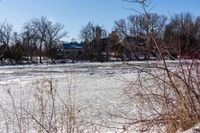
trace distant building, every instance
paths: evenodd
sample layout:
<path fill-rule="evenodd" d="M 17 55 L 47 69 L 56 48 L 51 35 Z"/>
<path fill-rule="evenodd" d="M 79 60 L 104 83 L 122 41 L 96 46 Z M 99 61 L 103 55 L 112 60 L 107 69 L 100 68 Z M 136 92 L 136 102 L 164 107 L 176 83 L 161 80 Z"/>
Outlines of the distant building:
<path fill-rule="evenodd" d="M 108 60 L 108 56 L 109 52 L 108 54 L 109 50 L 108 52 L 109 39 L 107 38 L 94 38 L 92 41 L 87 44 L 86 42 L 86 44 L 84 48 L 85 48 L 85 54 L 87 59 L 95 61 L 104 61 Z"/>
<path fill-rule="evenodd" d="M 68 59 L 76 60 L 83 59 L 84 55 L 84 43 L 72 42 L 68 43 L 64 43 L 63 45 L 64 51 L 63 49 L 64 53 L 64 57 Z"/>
<path fill-rule="evenodd" d="M 159 53 L 153 41 L 154 40 L 147 40 L 149 39 L 144 37 L 138 36 L 134 36 L 136 37 L 131 36 L 127 36 L 123 41 L 122 43 L 125 47 L 125 51 L 124 51 L 126 58 L 128 58 L 130 60 L 138 60 L 145 59 L 143 60 L 155 59 L 159 58 Z"/>

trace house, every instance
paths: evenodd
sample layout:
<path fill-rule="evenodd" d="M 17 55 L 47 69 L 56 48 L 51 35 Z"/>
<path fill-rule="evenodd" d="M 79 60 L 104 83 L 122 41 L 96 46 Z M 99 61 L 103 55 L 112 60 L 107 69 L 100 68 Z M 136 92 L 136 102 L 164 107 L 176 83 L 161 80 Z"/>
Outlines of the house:
<path fill-rule="evenodd" d="M 63 46 L 64 50 L 63 48 L 64 54 L 64 58 L 68 59 L 77 60 L 83 59 L 84 55 L 84 43 L 72 42 L 68 43 L 64 43 Z"/>
<path fill-rule="evenodd" d="M 122 42 L 125 47 L 125 49 L 124 53 L 127 59 L 130 60 L 138 60 L 142 58 L 144 58 L 146 51 L 145 39 L 138 36 L 135 37 L 131 36 L 126 36 L 128 37 L 124 38 L 123 42 Z"/>
<path fill-rule="evenodd" d="M 119 58 L 122 60 L 139 60 L 143 58 L 144 58 L 145 54 L 145 39 L 144 39 L 140 37 L 139 37 L 128 36 L 124 38 L 113 44 L 112 43 L 110 47 L 112 54 L 110 54 L 114 57 Z"/>
<path fill-rule="evenodd" d="M 93 60 L 101 61 L 105 61 L 108 60 L 108 47 L 109 39 L 107 38 L 94 38 L 89 44 L 85 45 L 86 47 L 85 46 L 86 54 L 90 53 L 89 54 L 89 58 Z"/>
<path fill-rule="evenodd" d="M 149 39 L 149 41 L 147 38 L 140 36 L 134 36 L 136 37 L 131 36 L 127 36 L 123 41 L 122 44 L 123 44 L 125 48 L 125 52 L 126 58 L 128 58 L 130 60 L 139 60 L 143 59 L 147 60 L 152 59 L 156 59 L 161 58 L 158 56 L 160 56 L 159 52 L 156 47 L 156 45 L 155 45 L 153 40 Z"/>

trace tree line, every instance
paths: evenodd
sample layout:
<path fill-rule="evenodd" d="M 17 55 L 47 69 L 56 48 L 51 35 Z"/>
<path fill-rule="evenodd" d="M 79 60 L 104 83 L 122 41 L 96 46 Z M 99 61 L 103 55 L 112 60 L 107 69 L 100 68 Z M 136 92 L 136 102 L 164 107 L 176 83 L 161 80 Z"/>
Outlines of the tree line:
<path fill-rule="evenodd" d="M 143 59 L 150 59 L 150 56 L 154 55 L 157 59 L 160 56 L 167 56 L 172 59 L 181 58 L 199 58 L 200 42 L 200 17 L 195 17 L 189 13 L 183 13 L 172 16 L 170 19 L 163 15 L 160 15 L 156 13 L 147 13 L 147 15 L 132 15 L 125 19 L 121 19 L 114 22 L 114 30 L 110 33 L 106 33 L 106 29 L 98 25 L 95 25 L 89 22 L 86 26 L 82 28 L 81 33 L 81 37 L 84 41 L 87 47 L 86 51 L 90 58 L 98 58 L 101 52 L 108 53 L 116 53 L 121 59 L 125 58 L 129 60 L 139 60 L 139 56 L 143 53 Z M 107 39 L 106 46 L 99 42 L 105 41 L 101 38 Z M 143 46 L 139 46 L 142 42 Z M 98 46 L 101 44 L 103 46 Z"/>
<path fill-rule="evenodd" d="M 126 59 L 131 60 L 139 60 L 141 53 L 145 59 L 149 59 L 153 55 L 157 58 L 159 58 L 160 54 L 167 55 L 173 59 L 180 57 L 189 58 L 199 58 L 200 40 L 200 16 L 195 17 L 189 13 L 183 13 L 175 15 L 170 18 L 156 13 L 149 13 L 146 15 L 142 15 L 138 14 L 129 16 L 125 19 L 121 19 L 114 22 L 113 30 L 109 33 L 104 26 L 101 26 L 90 22 L 80 29 L 80 38 L 84 45 L 85 52 L 84 55 L 85 60 L 108 60 L 113 56 L 120 58 L 122 60 Z M 42 58 L 46 57 L 49 61 L 53 62 L 63 54 L 63 43 L 62 39 L 68 34 L 64 29 L 64 25 L 59 23 L 55 23 L 51 21 L 46 17 L 42 17 L 40 18 L 36 18 L 29 21 L 24 24 L 21 33 L 14 32 L 12 25 L 6 22 L 2 23 L 0 27 L 0 61 L 3 63 L 20 63 L 24 60 L 27 63 L 31 63 L 35 62 L 35 58 L 36 56 L 41 64 L 42 62 Z"/>

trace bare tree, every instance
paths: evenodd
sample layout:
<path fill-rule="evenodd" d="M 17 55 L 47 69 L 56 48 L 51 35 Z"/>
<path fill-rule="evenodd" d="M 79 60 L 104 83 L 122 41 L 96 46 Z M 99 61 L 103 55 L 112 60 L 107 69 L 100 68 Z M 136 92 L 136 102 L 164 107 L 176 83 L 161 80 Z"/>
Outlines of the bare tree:
<path fill-rule="evenodd" d="M 39 53 L 40 61 L 38 62 L 42 63 L 42 47 L 44 46 L 44 42 L 46 37 L 47 25 L 47 18 L 45 17 L 40 17 L 42 18 L 38 18 L 31 20 L 32 26 L 33 24 L 34 29 L 36 29 L 37 33 L 37 35 L 36 33 L 38 40 L 39 38 L 38 45 L 39 49 Z"/>
<path fill-rule="evenodd" d="M 118 35 L 121 39 L 127 37 L 129 35 L 128 31 L 128 27 L 127 23 L 125 19 L 121 19 L 117 21 L 115 21 L 115 30 Z"/>
<path fill-rule="evenodd" d="M 120 39 L 116 31 L 112 31 L 108 36 L 109 41 L 108 39 L 107 54 L 107 58 L 109 58 L 109 56 L 114 56 L 116 58 L 122 58 L 123 52 L 123 47 L 120 43 Z"/>
<path fill-rule="evenodd" d="M 130 53 L 134 53 L 139 51 L 135 49 L 137 48 L 136 47 L 138 42 L 137 40 L 144 40 L 145 47 L 139 47 L 143 49 L 142 50 L 144 54 L 145 59 L 149 59 L 150 54 L 153 54 L 155 57 L 155 45 L 150 36 L 154 36 L 154 38 L 158 40 L 162 40 L 164 35 L 163 35 L 166 23 L 167 17 L 163 16 L 164 15 L 159 15 L 155 13 L 148 13 L 145 15 L 133 15 L 129 17 L 127 23 L 125 19 L 122 19 L 118 21 L 115 21 L 115 28 L 117 32 L 120 37 L 121 38 L 126 40 L 126 44 L 123 44 L 127 46 L 127 47 L 125 51 L 127 51 L 125 55 L 130 56 Z M 131 57 L 127 57 L 130 58 L 131 60 Z M 135 45 L 136 46 L 131 46 L 134 45 Z"/>
<path fill-rule="evenodd" d="M 38 44 L 37 42 L 39 49 L 40 63 L 42 63 L 41 59 L 42 55 L 42 49 L 45 49 L 46 53 L 46 55 L 52 59 L 55 57 L 55 51 L 54 51 L 56 47 L 53 46 L 55 46 L 59 43 L 60 39 L 66 36 L 67 32 L 64 31 L 64 25 L 57 23 L 54 24 L 54 23 L 50 21 L 45 17 L 41 17 L 41 18 L 32 19 L 31 24 L 36 31 L 35 33 L 38 39 Z"/>
<path fill-rule="evenodd" d="M 85 41 L 91 42 L 95 37 L 95 28 L 94 23 L 93 25 L 90 21 L 86 26 L 82 27 L 82 29 L 80 31 L 80 37 L 83 41 L 87 42 Z"/>
<path fill-rule="evenodd" d="M 90 22 L 86 25 L 86 26 L 81 29 L 80 33 L 80 37 L 84 40 L 85 46 L 85 50 L 86 58 L 91 59 L 96 58 L 101 59 L 101 54 L 104 50 L 105 51 L 104 41 L 107 36 L 107 33 L 104 27 L 103 26 L 95 25 Z"/>
<path fill-rule="evenodd" d="M 178 55 L 183 56 L 189 56 L 191 57 L 195 55 L 191 54 L 196 52 L 199 48 L 198 43 L 198 39 L 200 27 L 199 18 L 195 18 L 189 13 L 181 13 L 183 14 L 175 15 L 170 22 L 166 27 L 165 34 L 165 40 L 169 45 L 172 44 L 171 48 L 175 50 Z"/>
<path fill-rule="evenodd" d="M 23 28 L 23 32 L 21 34 L 23 41 L 22 39 L 23 43 L 24 51 L 25 56 L 27 56 L 27 62 L 30 62 L 28 61 L 32 62 L 32 58 L 35 53 L 36 56 L 37 50 L 37 43 L 38 41 L 37 32 L 34 28 L 32 24 L 29 22 L 25 24 Z"/>
<path fill-rule="evenodd" d="M 9 46 L 12 36 L 13 25 L 12 27 L 12 25 L 7 23 L 8 24 L 3 25 L 0 32 L 0 40 L 2 44 Z"/>
<path fill-rule="evenodd" d="M 11 60 L 10 51 L 10 45 L 12 41 L 13 33 L 13 26 L 11 24 L 5 23 L 3 24 L 2 25 L 0 31 L 0 42 L 3 46 L 3 50 L 1 54 L 2 61 L 3 59 L 7 59 Z"/>
<path fill-rule="evenodd" d="M 50 21 L 48 21 L 47 27 L 47 31 L 45 41 L 45 45 L 47 53 L 47 56 L 53 61 L 54 58 L 55 60 L 57 52 L 57 47 L 59 46 L 60 40 L 61 39 L 67 35 L 67 32 L 63 31 L 64 29 L 64 25 L 57 23 L 54 24 Z"/>

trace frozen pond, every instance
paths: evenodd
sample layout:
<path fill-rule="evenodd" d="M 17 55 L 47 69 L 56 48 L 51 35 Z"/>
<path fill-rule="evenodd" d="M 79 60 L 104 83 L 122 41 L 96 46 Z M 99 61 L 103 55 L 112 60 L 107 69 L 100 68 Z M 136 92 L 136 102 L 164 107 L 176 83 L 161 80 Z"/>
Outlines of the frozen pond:
<path fill-rule="evenodd" d="M 0 69 L 0 104 L 4 111 L 12 112 L 13 103 L 12 100 L 15 101 L 15 106 L 19 107 L 23 103 L 30 106 L 27 108 L 31 111 L 35 109 L 36 103 L 34 99 L 36 91 L 39 89 L 48 89 L 49 85 L 45 83 L 48 81 L 52 81 L 52 85 L 60 99 L 67 102 L 67 98 L 70 94 L 74 102 L 79 113 L 78 117 L 85 117 L 86 121 L 97 123 L 97 125 L 102 124 L 105 126 L 105 122 L 109 126 L 114 124 L 110 122 L 116 122 L 120 118 L 112 116 L 120 116 L 124 114 L 129 115 L 134 111 L 134 107 L 131 104 L 128 97 L 124 93 L 124 88 L 126 88 L 128 84 L 136 78 L 138 71 L 130 66 L 123 63 L 118 62 L 116 63 L 82 63 L 72 64 L 50 65 L 41 65 L 19 66 L 1 66 Z M 132 64 L 140 65 L 145 64 L 145 62 L 137 62 Z M 5 119 L 5 115 L 1 115 L 1 120 Z M 118 128 L 122 128 L 123 124 L 118 124 Z M 57 105 L 59 109 L 60 105 L 57 99 Z M 2 126 L 2 132 L 6 126 Z M 113 129 L 114 132 L 118 129 Z M 77 118 L 77 122 L 80 118 Z M 174 64 L 173 62 L 170 64 Z"/>

